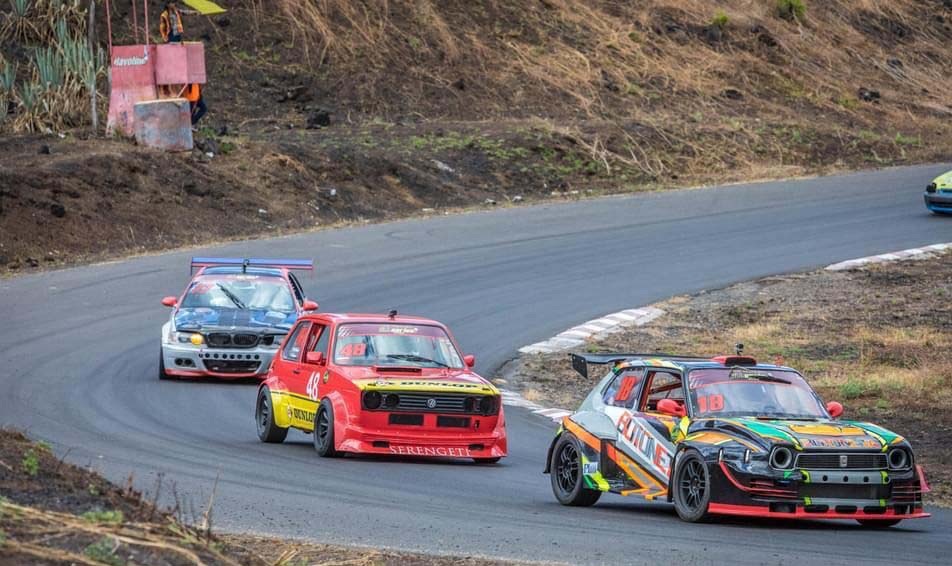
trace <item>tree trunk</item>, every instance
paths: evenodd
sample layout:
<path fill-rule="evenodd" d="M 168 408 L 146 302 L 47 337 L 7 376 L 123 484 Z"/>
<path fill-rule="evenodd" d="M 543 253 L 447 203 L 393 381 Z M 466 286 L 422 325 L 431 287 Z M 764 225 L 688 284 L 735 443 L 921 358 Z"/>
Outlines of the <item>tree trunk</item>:
<path fill-rule="evenodd" d="M 97 102 L 96 79 L 96 61 L 95 52 L 96 45 L 95 14 L 96 0 L 89 0 L 88 26 L 88 39 L 89 47 L 93 60 L 93 72 L 90 83 L 88 86 L 90 92 L 91 112 L 92 125 L 94 133 L 98 133 L 98 113 Z"/>

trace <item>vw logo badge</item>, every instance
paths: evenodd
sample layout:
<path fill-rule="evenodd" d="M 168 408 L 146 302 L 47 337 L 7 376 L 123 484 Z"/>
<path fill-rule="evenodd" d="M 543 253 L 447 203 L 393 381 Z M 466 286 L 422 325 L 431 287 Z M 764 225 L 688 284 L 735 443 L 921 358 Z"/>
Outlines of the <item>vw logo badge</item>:
<path fill-rule="evenodd" d="M 842 468 L 846 468 L 848 465 L 848 455 L 844 454 L 839 455 L 839 466 Z"/>
<path fill-rule="evenodd" d="M 437 404 L 437 400 L 434 398 L 429 398 L 426 402 L 426 406 L 430 409 L 432 409 L 436 408 Z"/>

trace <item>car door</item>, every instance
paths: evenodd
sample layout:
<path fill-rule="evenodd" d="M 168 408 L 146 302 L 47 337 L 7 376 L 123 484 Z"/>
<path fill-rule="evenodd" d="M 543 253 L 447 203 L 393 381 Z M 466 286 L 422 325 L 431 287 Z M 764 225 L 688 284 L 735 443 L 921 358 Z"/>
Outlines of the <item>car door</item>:
<path fill-rule="evenodd" d="M 657 402 L 663 398 L 683 398 L 680 373 L 674 370 L 661 370 L 648 367 L 642 370 L 633 384 L 621 380 L 611 400 L 612 405 L 623 404 L 624 411 L 611 407 L 606 408 L 606 412 L 618 414 L 614 419 L 617 424 L 618 437 L 615 448 L 632 458 L 639 468 L 633 478 L 646 488 L 651 496 L 665 492 L 674 450 L 673 431 L 678 430 L 677 418 L 657 412 Z M 610 392 L 611 386 L 605 392 Z"/>
<path fill-rule="evenodd" d="M 302 362 L 312 326 L 312 321 L 306 320 L 300 322 L 295 326 L 282 346 L 279 354 L 274 358 L 272 369 L 287 388 L 288 398 L 287 411 L 292 426 L 308 430 L 313 429 L 313 404 L 305 395 L 306 377 L 302 377 L 304 370 Z M 311 416 L 309 421 L 308 412 Z"/>
<path fill-rule="evenodd" d="M 300 380 L 297 387 L 302 388 L 300 393 L 315 403 L 314 408 L 316 412 L 316 406 L 324 396 L 323 390 L 329 378 L 328 367 L 328 345 L 332 327 L 315 320 L 311 328 L 306 349 L 301 366 L 302 372 L 297 376 Z"/>

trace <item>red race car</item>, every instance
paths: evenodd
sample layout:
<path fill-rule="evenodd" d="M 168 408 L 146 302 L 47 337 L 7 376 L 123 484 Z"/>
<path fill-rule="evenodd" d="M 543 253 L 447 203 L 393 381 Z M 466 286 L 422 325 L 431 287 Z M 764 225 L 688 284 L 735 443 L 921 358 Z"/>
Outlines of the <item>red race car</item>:
<path fill-rule="evenodd" d="M 470 458 L 479 463 L 494 463 L 507 454 L 507 439 L 500 393 L 490 382 L 473 372 L 474 356 L 462 356 L 449 330 L 441 323 L 423 318 L 400 316 L 393 310 L 389 315 L 309 314 L 301 317 L 280 347 L 266 379 L 259 388 L 256 405 L 257 434 L 262 442 L 282 443 L 291 427 L 314 434 L 314 447 L 321 456 L 335 456 L 346 453 L 382 454 L 427 457 Z"/>

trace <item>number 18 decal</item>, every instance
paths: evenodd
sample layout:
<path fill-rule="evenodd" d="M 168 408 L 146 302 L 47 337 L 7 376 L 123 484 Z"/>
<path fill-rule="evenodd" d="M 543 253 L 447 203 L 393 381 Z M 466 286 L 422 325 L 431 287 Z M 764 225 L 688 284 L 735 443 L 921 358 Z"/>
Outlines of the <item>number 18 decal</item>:
<path fill-rule="evenodd" d="M 701 413 L 721 411 L 724 407 L 724 399 L 722 394 L 713 394 L 711 395 L 698 397 L 698 406 Z"/>

